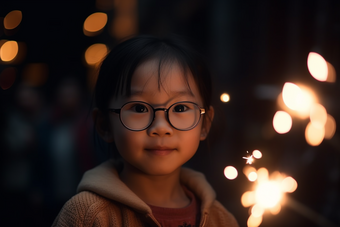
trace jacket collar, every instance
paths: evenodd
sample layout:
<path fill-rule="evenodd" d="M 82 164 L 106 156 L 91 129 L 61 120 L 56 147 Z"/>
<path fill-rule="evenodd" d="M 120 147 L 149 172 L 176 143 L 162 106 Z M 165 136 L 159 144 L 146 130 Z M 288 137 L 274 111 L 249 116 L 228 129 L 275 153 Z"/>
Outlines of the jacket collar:
<path fill-rule="evenodd" d="M 127 187 L 120 179 L 113 160 L 109 160 L 86 172 L 77 188 L 77 192 L 86 191 L 91 191 L 104 197 L 126 205 L 141 213 L 148 214 L 152 214 L 151 208 Z M 208 214 L 212 204 L 215 199 L 216 195 L 213 189 L 207 181 L 202 173 L 186 168 L 182 167 L 180 177 L 181 183 L 194 193 L 201 201 L 201 210 L 202 214 Z"/>

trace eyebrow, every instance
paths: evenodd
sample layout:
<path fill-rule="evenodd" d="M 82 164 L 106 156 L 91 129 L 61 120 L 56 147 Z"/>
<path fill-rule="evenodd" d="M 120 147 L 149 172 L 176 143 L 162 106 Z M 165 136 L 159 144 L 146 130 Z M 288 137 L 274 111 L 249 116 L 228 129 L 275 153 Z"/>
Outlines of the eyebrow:
<path fill-rule="evenodd" d="M 172 97 L 172 99 L 175 98 L 182 96 L 188 95 L 194 97 L 194 95 L 190 89 L 186 90 L 178 91 L 170 92 L 170 93 Z M 131 96 L 137 96 L 145 94 L 146 93 L 142 90 L 131 90 L 130 95 Z"/>

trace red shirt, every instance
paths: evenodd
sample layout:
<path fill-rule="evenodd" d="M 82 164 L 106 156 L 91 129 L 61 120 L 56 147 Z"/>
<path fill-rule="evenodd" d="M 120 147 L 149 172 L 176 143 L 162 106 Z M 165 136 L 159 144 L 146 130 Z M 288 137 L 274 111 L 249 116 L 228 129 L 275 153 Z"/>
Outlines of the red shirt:
<path fill-rule="evenodd" d="M 184 191 L 191 201 L 189 205 L 183 208 L 167 208 L 154 206 L 150 205 L 153 214 L 162 227 L 198 227 L 200 220 L 200 203 L 194 194 L 183 186 Z"/>

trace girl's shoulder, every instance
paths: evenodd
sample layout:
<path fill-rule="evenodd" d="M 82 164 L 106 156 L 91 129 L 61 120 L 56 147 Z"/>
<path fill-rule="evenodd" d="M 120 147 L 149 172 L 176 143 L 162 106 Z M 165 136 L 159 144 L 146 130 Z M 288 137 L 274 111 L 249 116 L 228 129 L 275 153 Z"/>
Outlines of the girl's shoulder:
<path fill-rule="evenodd" d="M 211 222 L 211 226 L 220 226 L 233 227 L 237 227 L 239 226 L 233 214 L 228 211 L 221 203 L 216 200 L 215 200 L 212 205 L 209 216 L 210 216 L 209 221 L 217 222 L 213 224 Z"/>

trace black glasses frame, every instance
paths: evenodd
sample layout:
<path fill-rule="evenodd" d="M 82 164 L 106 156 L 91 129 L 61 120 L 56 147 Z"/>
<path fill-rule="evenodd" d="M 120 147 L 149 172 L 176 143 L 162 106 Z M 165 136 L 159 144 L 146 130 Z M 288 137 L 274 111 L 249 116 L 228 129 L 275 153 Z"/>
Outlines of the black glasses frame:
<path fill-rule="evenodd" d="M 166 118 L 169 124 L 174 128 L 181 131 L 187 131 L 192 129 L 195 127 L 196 127 L 200 120 L 202 115 L 205 114 L 205 108 L 202 108 L 197 104 L 193 102 L 187 101 L 178 102 L 174 103 L 167 108 L 155 108 L 151 105 L 148 103 L 141 101 L 132 101 L 124 104 L 120 109 L 116 109 L 110 108 L 108 110 L 113 113 L 119 114 L 119 118 L 124 127 L 132 131 L 142 131 L 150 127 L 154 121 L 155 117 L 156 111 L 165 111 L 166 115 Z M 153 111 L 153 117 L 149 124 L 145 127 L 142 129 L 138 129 L 138 130 L 130 128 L 124 124 L 121 118 L 121 114 L 120 116 L 121 110 L 126 105 L 131 103 L 142 103 L 148 105 L 146 106 L 150 106 Z M 170 108 L 179 103 L 190 103 L 195 105 L 196 106 L 197 106 L 200 111 L 200 116 L 197 122 L 192 126 L 186 129 L 178 129 L 177 127 L 173 126 L 169 119 L 169 115 L 168 112 Z"/>

